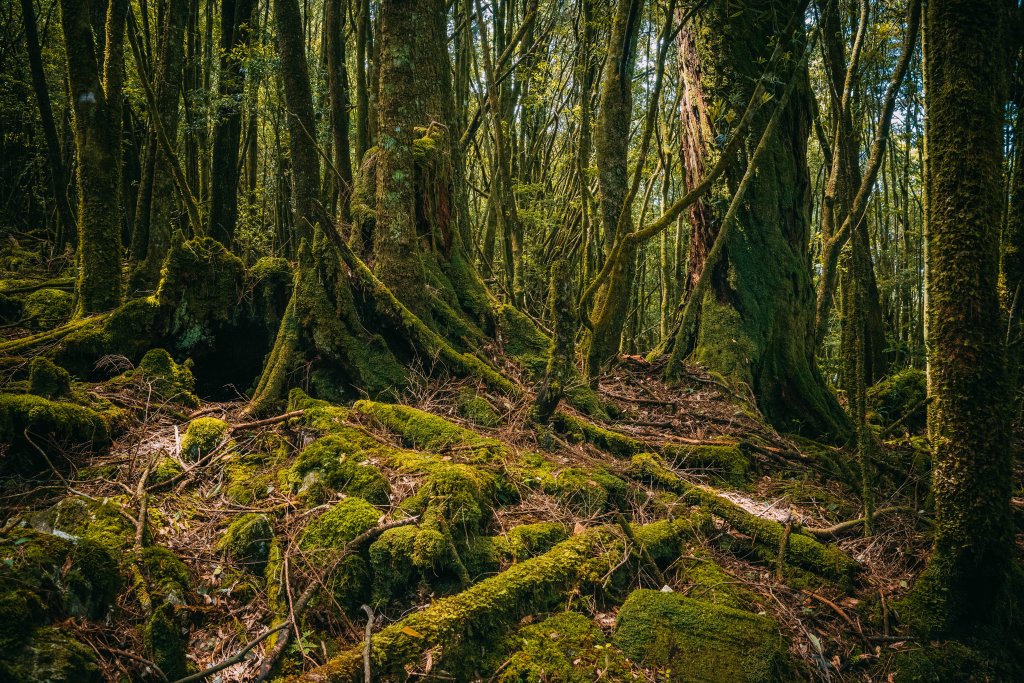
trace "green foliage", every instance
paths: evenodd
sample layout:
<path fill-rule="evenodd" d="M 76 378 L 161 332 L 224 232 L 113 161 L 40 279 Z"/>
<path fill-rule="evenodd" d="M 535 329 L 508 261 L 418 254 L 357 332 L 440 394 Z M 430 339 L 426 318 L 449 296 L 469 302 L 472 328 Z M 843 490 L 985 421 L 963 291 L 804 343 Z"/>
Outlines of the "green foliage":
<path fill-rule="evenodd" d="M 39 331 L 50 330 L 66 322 L 71 316 L 73 309 L 73 297 L 70 293 L 56 289 L 41 289 L 27 295 L 23 301 L 22 316 L 27 328 Z"/>
<path fill-rule="evenodd" d="M 502 683 L 531 683 L 535 681 L 544 681 L 552 683 L 589 683 L 596 680 L 628 680 L 631 667 L 620 651 L 610 644 L 606 644 L 603 632 L 587 617 L 576 612 L 563 612 L 547 618 L 539 623 L 526 626 L 507 639 L 507 644 L 512 646 L 511 656 L 504 662 L 496 680 Z"/>
<path fill-rule="evenodd" d="M 501 422 L 501 417 L 487 399 L 470 390 L 460 392 L 458 400 L 458 410 L 461 417 L 479 426 L 491 428 L 497 427 Z"/>
<path fill-rule="evenodd" d="M 672 681 L 702 681 L 728 683 L 763 683 L 791 681 L 798 677 L 786 651 L 786 647 L 775 623 L 766 617 L 669 592 L 638 590 L 631 594 L 619 611 L 613 642 L 631 659 L 648 666 L 668 669 Z"/>

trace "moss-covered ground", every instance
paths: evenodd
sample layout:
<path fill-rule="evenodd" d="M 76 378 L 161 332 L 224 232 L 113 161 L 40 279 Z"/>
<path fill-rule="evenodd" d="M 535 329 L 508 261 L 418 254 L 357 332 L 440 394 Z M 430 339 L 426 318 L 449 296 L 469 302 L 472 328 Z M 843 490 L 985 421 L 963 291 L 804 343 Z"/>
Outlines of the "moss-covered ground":
<path fill-rule="evenodd" d="M 222 682 L 254 680 L 270 658 L 270 680 L 361 681 L 367 609 L 374 614 L 370 653 L 374 680 L 618 681 L 969 680 L 1013 680 L 1013 662 L 995 666 L 989 639 L 952 643 L 917 642 L 906 630 L 900 600 L 914 581 L 928 546 L 927 450 L 922 439 L 917 375 L 896 377 L 872 390 L 876 429 L 887 445 L 879 453 L 878 517 L 871 537 L 855 522 L 862 510 L 851 452 L 773 431 L 744 398 L 695 367 L 669 387 L 641 360 L 628 358 L 592 386 L 574 384 L 548 426 L 532 424 L 530 399 L 549 342 L 527 318 L 506 305 L 493 308 L 495 375 L 408 377 L 406 389 L 357 400 L 315 373 L 272 406 L 284 417 L 255 425 L 240 401 L 209 401 L 209 365 L 226 333 L 254 320 L 244 309 L 225 317 L 223 301 L 255 296 L 282 315 L 290 285 L 287 264 L 263 261 L 248 271 L 208 242 L 175 246 L 179 269 L 196 277 L 166 281 L 153 298 L 131 302 L 106 318 L 65 325 L 55 303 L 47 317 L 30 312 L 46 297 L 6 302 L 24 334 L 55 334 L 37 346 L 12 333 L 0 369 L 0 494 L 6 502 L 0 528 L 0 680 L 162 680 L 172 680 L 211 667 L 253 645 L 249 656 L 216 673 Z M 130 330 L 157 324 L 161 344 L 137 345 Z M 205 280 L 204 262 L 223 265 L 219 277 Z"/>

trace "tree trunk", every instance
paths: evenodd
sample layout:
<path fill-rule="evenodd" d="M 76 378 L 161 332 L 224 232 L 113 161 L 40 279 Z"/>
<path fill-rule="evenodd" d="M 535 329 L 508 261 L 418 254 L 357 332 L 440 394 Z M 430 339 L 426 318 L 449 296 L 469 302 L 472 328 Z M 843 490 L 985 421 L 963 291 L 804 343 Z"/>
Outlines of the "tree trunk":
<path fill-rule="evenodd" d="M 114 121 L 111 100 L 119 99 L 119 94 L 109 93 L 110 86 L 119 87 L 119 77 L 112 84 L 101 80 L 101 66 L 97 60 L 89 9 L 85 4 L 74 0 L 61 0 L 62 25 L 68 62 L 68 79 L 75 126 L 75 143 L 78 165 L 76 173 L 79 199 L 78 216 L 78 246 L 77 313 L 84 314 L 112 309 L 120 303 L 122 291 L 121 274 L 121 220 L 118 202 L 119 121 Z M 122 26 L 125 4 L 119 0 L 111 0 L 108 10 L 111 25 L 116 25 L 119 12 Z M 109 75 L 116 75 L 116 69 L 109 69 Z"/>
<path fill-rule="evenodd" d="M 288 126 L 288 143 L 291 165 L 291 204 L 293 220 L 292 248 L 294 252 L 302 239 L 311 244 L 314 225 L 318 222 L 320 210 L 320 169 L 316 143 L 316 126 L 302 23 L 297 0 L 274 0 L 274 15 L 276 24 Z"/>
<path fill-rule="evenodd" d="M 144 250 L 144 257 L 132 273 L 129 283 L 130 290 L 141 291 L 156 289 L 164 260 L 170 247 L 172 232 L 172 213 L 176 188 L 169 161 L 156 140 L 156 127 L 151 121 L 158 116 L 171 145 L 177 141 L 180 87 L 184 61 L 184 30 L 188 15 L 188 0 L 170 0 L 167 5 L 167 16 L 162 23 L 163 32 L 160 38 L 160 55 L 153 79 L 157 111 L 150 113 L 151 127 L 147 149 L 152 158 L 144 170 L 139 189 L 134 235 L 142 244 L 133 244 L 134 249 Z"/>
<path fill-rule="evenodd" d="M 75 218 L 68 199 L 67 177 L 60 150 L 60 143 L 53 115 L 49 93 L 44 71 L 33 4 L 32 0 L 22 0 L 22 17 L 25 30 L 27 48 L 33 88 L 39 109 L 42 128 L 46 144 L 46 157 L 57 214 L 58 222 L 55 243 L 57 251 L 63 250 L 65 245 L 75 243 Z"/>
<path fill-rule="evenodd" d="M 349 201 L 353 177 L 349 141 L 349 85 L 345 60 L 344 20 L 347 4 L 339 0 L 328 0 L 325 9 L 326 14 L 325 21 L 328 79 L 328 87 L 330 94 L 331 126 L 334 171 L 337 175 L 333 179 L 332 185 L 337 187 L 335 197 L 338 203 L 342 219 L 347 223 L 349 219 Z"/>
<path fill-rule="evenodd" d="M 241 70 L 241 61 L 235 51 L 248 45 L 253 31 L 245 25 L 251 21 L 257 3 L 253 0 L 221 0 L 221 20 L 219 102 L 214 126 L 212 150 L 210 213 L 208 234 L 227 246 L 231 246 L 238 217 L 238 186 L 240 173 L 238 160 L 241 138 L 241 102 L 244 89 L 244 75 Z"/>
<path fill-rule="evenodd" d="M 765 416 L 776 426 L 834 437 L 848 433 L 848 421 L 818 372 L 814 356 L 814 297 L 809 268 L 809 174 L 806 157 L 810 120 L 809 89 L 804 72 L 795 74 L 798 81 L 776 130 L 765 143 L 763 167 L 772 171 L 757 174 L 747 190 L 736 219 L 740 229 L 730 231 L 717 267 L 710 274 L 710 284 L 699 301 L 700 311 L 695 330 L 681 330 L 675 341 L 676 353 L 692 351 L 692 358 L 732 382 L 748 385 Z M 747 101 L 772 50 L 769 35 L 787 42 L 792 55 L 803 52 L 802 29 L 795 35 L 782 35 L 783 28 L 806 3 L 796 0 L 781 3 L 759 0 L 740 13 L 730 13 L 724 4 L 714 3 L 696 16 L 694 31 L 695 60 L 684 62 L 687 97 L 682 113 L 684 130 L 693 131 L 708 144 L 742 112 L 729 115 L 730 103 Z M 708 227 L 718 232 L 721 218 L 712 213 L 696 224 L 692 235 L 691 270 L 699 274 L 711 243 Z M 752 155 L 775 105 L 770 104 L 758 111 L 747 133 L 744 156 Z M 727 197 L 735 191 L 747 163 L 743 157 L 727 167 L 725 187 L 715 188 L 713 196 Z M 715 102 L 724 102 L 715 118 L 708 114 Z M 792 71 L 795 58 L 783 67 Z M 688 176 L 694 160 L 687 161 Z"/>
<path fill-rule="evenodd" d="M 1005 616 L 1007 578 L 1013 541 L 1013 525 L 1009 501 L 1012 489 L 1012 462 L 1008 442 L 1004 336 L 998 300 L 998 237 L 1002 200 L 1003 125 L 1006 72 L 1007 6 L 1000 0 L 929 0 L 925 16 L 928 129 L 928 206 L 928 345 L 933 403 L 928 421 L 933 445 L 933 489 L 936 525 L 933 553 L 910 597 L 915 626 L 930 636 L 975 634 L 977 627 Z"/>

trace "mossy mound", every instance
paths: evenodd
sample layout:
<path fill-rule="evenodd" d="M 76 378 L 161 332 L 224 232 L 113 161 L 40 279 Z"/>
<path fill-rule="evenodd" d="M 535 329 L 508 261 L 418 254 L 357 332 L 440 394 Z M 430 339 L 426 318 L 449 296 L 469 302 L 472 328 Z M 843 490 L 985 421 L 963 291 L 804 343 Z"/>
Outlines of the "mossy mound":
<path fill-rule="evenodd" d="M 366 462 L 366 453 L 380 444 L 360 429 L 338 426 L 332 433 L 307 446 L 298 457 L 288 473 L 289 480 L 303 498 L 312 503 L 323 503 L 338 492 L 362 498 L 374 504 L 385 505 L 390 501 L 390 485 L 378 469 Z"/>
<path fill-rule="evenodd" d="M 56 289 L 41 289 L 27 295 L 24 299 L 22 307 L 22 318 L 26 327 L 33 330 L 42 331 L 54 329 L 68 320 L 71 316 L 73 309 L 74 298 L 71 293 Z"/>
<path fill-rule="evenodd" d="M 115 558 L 122 559 L 125 552 L 133 545 L 136 532 L 134 522 L 126 517 L 122 512 L 117 501 L 113 499 L 96 500 L 80 496 L 68 496 L 51 508 L 25 516 L 25 521 L 35 529 L 49 533 L 66 534 L 79 538 L 87 539 L 107 549 Z M 143 543 L 150 541 L 148 530 L 144 528 Z"/>
<path fill-rule="evenodd" d="M 868 389 L 868 399 L 869 407 L 884 427 L 901 420 L 903 425 L 912 433 L 918 434 L 923 432 L 927 419 L 925 402 L 927 383 L 925 372 L 914 368 L 909 368 L 884 378 Z"/>
<path fill-rule="evenodd" d="M 37 356 L 30 362 L 29 383 L 29 393 L 49 399 L 55 399 L 67 397 L 71 392 L 71 378 L 68 372 L 45 357 Z"/>
<path fill-rule="evenodd" d="M 236 461 L 229 463 L 225 469 L 227 484 L 225 491 L 226 497 L 238 505 L 249 505 L 266 497 L 270 492 L 274 490 L 278 482 L 278 466 L 270 455 L 258 454 L 246 454 Z"/>
<path fill-rule="evenodd" d="M 54 360 L 78 377 L 87 377 L 93 375 L 96 361 L 107 355 L 121 355 L 134 362 L 144 354 L 162 334 L 162 322 L 159 315 L 159 308 L 154 298 L 142 298 L 127 302 L 110 313 L 108 317 L 94 324 L 84 325 L 63 337 L 56 347 Z M 148 330 L 151 334 L 140 334 Z"/>
<path fill-rule="evenodd" d="M 260 575 L 265 568 L 274 534 L 270 520 L 265 514 L 249 513 L 239 517 L 230 524 L 217 545 L 235 564 Z"/>
<path fill-rule="evenodd" d="M 617 648 L 606 641 L 603 632 L 585 615 L 574 612 L 564 612 L 524 627 L 507 639 L 506 646 L 513 646 L 495 679 L 501 683 L 525 683 L 539 681 L 554 683 L 589 683 L 596 680 L 630 680 L 631 665 Z"/>
<path fill-rule="evenodd" d="M 672 681 L 700 681 L 728 683 L 752 683 L 787 682 L 800 679 L 786 651 L 785 644 L 775 623 L 766 617 L 669 592 L 638 590 L 630 595 L 619 612 L 613 641 L 631 659 L 646 666 L 667 669 Z"/>
<path fill-rule="evenodd" d="M 92 649 L 61 629 L 47 626 L 37 629 L 29 640 L 17 649 L 6 650 L 0 660 L 0 680 L 15 682 L 42 681 L 49 683 L 103 683 L 104 679 Z"/>
<path fill-rule="evenodd" d="M 94 410 L 71 403 L 53 401 L 33 394 L 0 394 L 0 443 L 8 444 L 8 450 L 0 469 L 32 473 L 53 467 L 65 467 L 67 458 L 83 447 L 96 452 L 110 444 L 110 434 L 107 422 Z M 45 459 L 38 449 L 43 448 L 47 455 Z"/>
<path fill-rule="evenodd" d="M 166 456 L 160 458 L 155 465 L 150 473 L 149 480 L 149 484 L 154 485 L 158 485 L 166 483 L 181 475 L 184 470 L 179 462 L 173 458 Z"/>
<path fill-rule="evenodd" d="M 151 596 L 163 602 L 178 606 L 187 604 L 191 588 L 189 571 L 185 564 L 171 551 L 164 547 L 155 545 L 142 549 L 140 561 L 141 570 L 147 581 Z"/>
<path fill-rule="evenodd" d="M 170 680 L 176 680 L 188 675 L 188 663 L 186 658 L 187 640 L 177 620 L 175 605 L 164 603 L 155 608 L 143 631 L 143 639 L 148 656 L 153 660 Z"/>
<path fill-rule="evenodd" d="M 195 392 L 195 380 L 192 374 L 190 363 L 178 364 L 165 349 L 156 348 L 147 351 L 135 369 L 126 373 L 125 378 L 143 381 L 160 398 L 194 408 L 200 404 Z"/>
<path fill-rule="evenodd" d="M 512 564 L 546 552 L 569 536 L 563 524 L 551 522 L 540 522 L 518 526 L 508 530 L 504 535 L 492 536 L 482 536 L 471 540 L 463 558 L 471 577 L 475 579 L 482 575 L 497 573 Z"/>
<path fill-rule="evenodd" d="M 742 583 L 728 573 L 713 560 L 704 553 L 697 552 L 683 562 L 681 579 L 685 587 L 685 593 L 689 597 L 719 605 L 743 610 L 750 609 L 758 600 L 757 595 L 743 587 Z"/>
<path fill-rule="evenodd" d="M 750 459 L 737 445 L 727 445 L 671 446 L 662 449 L 663 456 L 674 463 L 678 468 L 685 469 L 693 468 L 714 476 L 735 486 L 742 486 L 748 482 L 750 477 Z"/>
<path fill-rule="evenodd" d="M 209 417 L 200 417 L 190 422 L 181 441 L 181 451 L 184 458 L 195 461 L 208 454 L 223 444 L 229 432 L 229 425 L 221 419 Z"/>

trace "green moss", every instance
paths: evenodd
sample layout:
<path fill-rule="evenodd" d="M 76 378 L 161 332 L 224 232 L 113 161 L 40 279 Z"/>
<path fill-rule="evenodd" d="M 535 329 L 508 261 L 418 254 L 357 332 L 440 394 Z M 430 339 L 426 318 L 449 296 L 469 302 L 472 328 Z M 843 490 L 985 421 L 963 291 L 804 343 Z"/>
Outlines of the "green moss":
<path fill-rule="evenodd" d="M 70 403 L 53 401 L 31 394 L 0 394 L 0 442 L 10 445 L 2 469 L 17 470 L 24 472 L 37 472 L 50 466 L 37 449 L 25 436 L 26 430 L 31 436 L 31 441 L 48 452 L 49 461 L 53 466 L 62 467 L 67 463 L 59 448 L 84 445 L 95 451 L 108 446 L 110 438 L 107 422 L 96 412 L 88 408 Z"/>
<path fill-rule="evenodd" d="M 58 343 L 54 356 L 56 362 L 78 376 L 85 377 L 93 372 L 96 361 L 106 355 L 121 355 L 133 360 L 139 359 L 154 344 L 154 338 L 162 337 L 164 333 L 159 307 L 154 298 L 142 298 L 127 302 L 112 312 L 110 316 L 97 325 L 86 325 L 68 334 Z M 139 334 L 147 330 L 150 334 Z"/>
<path fill-rule="evenodd" d="M 157 485 L 165 483 L 172 480 L 183 472 L 183 468 L 179 462 L 173 458 L 166 456 L 159 459 L 151 471 L 149 481 L 150 485 Z"/>
<path fill-rule="evenodd" d="M 574 612 L 564 612 L 547 618 L 539 623 L 523 627 L 506 641 L 506 647 L 512 645 L 512 652 L 498 665 L 502 667 L 495 680 L 504 683 L 530 683 L 537 681 L 556 683 L 589 683 L 596 680 L 629 680 L 631 672 L 630 664 L 618 649 L 605 642 L 604 634 L 587 616 Z"/>
<path fill-rule="evenodd" d="M 66 397 L 71 393 L 71 378 L 68 372 L 45 357 L 37 356 L 30 362 L 29 387 L 30 393 L 49 399 L 56 399 Z"/>
<path fill-rule="evenodd" d="M 0 679 L 13 682 L 44 681 L 48 683 L 101 683 L 105 680 L 92 649 L 58 627 L 46 626 L 36 630 L 29 641 L 17 649 L 6 650 L 0 660 Z"/>
<path fill-rule="evenodd" d="M 225 488 L 225 495 L 232 501 L 240 505 L 250 505 L 267 497 L 269 493 L 273 491 L 278 480 L 277 465 L 268 455 L 261 453 L 245 454 L 239 460 L 229 463 L 225 469 L 227 484 Z"/>
<path fill-rule="evenodd" d="M 353 411 L 371 417 L 375 422 L 399 435 L 408 446 L 440 453 L 456 448 L 463 454 L 485 460 L 505 453 L 505 447 L 500 441 L 486 438 L 435 415 L 404 405 L 390 404 L 361 400 L 353 404 Z"/>
<path fill-rule="evenodd" d="M 71 616 L 102 620 L 123 585 L 115 558 L 108 549 L 88 538 L 76 538 L 37 531 L 28 527 L 16 526 L 0 534 L 0 612 L 5 616 L 0 622 L 0 647 L 5 651 L 26 641 L 34 625 Z"/>
<path fill-rule="evenodd" d="M 299 543 L 312 567 L 322 567 L 327 562 L 333 563 L 333 559 L 345 546 L 348 542 L 377 525 L 382 514 L 366 501 L 358 498 L 347 498 L 331 508 L 308 525 L 302 534 Z M 349 553 L 337 564 L 329 579 L 329 588 L 336 603 L 346 609 L 357 610 L 361 601 L 368 597 L 370 581 L 369 570 L 365 557 L 360 553 Z"/>
<path fill-rule="evenodd" d="M 725 683 L 790 681 L 798 678 L 786 651 L 785 643 L 773 621 L 765 617 L 669 592 L 638 590 L 631 594 L 619 612 L 613 641 L 632 659 L 647 666 L 668 669 L 672 681 L 704 681 Z"/>
<path fill-rule="evenodd" d="M 339 425 L 334 427 L 329 435 L 321 438 L 306 447 L 289 470 L 289 481 L 307 501 L 315 503 L 325 502 L 338 492 L 362 498 L 374 504 L 385 505 L 390 501 L 390 487 L 386 479 L 377 468 L 365 462 L 368 452 L 380 444 L 360 429 Z"/>
<path fill-rule="evenodd" d="M 374 604 L 383 605 L 392 604 L 411 595 L 420 581 L 421 573 L 413 561 L 419 530 L 413 526 L 402 526 L 385 531 L 369 546 L 369 558 L 372 569 L 372 597 Z"/>
<path fill-rule="evenodd" d="M 492 537 L 482 536 L 471 539 L 462 557 L 470 576 L 476 578 L 482 575 L 495 573 L 515 562 L 520 562 L 548 551 L 556 544 L 566 539 L 568 535 L 563 525 L 551 522 L 542 522 L 533 524 L 521 525 L 508 530 L 506 534 Z"/>
<path fill-rule="evenodd" d="M 188 674 L 186 651 L 188 643 L 176 619 L 175 607 L 167 602 L 155 609 L 144 630 L 143 637 L 148 655 L 170 680 L 176 680 Z"/>
<path fill-rule="evenodd" d="M 230 524 L 219 541 L 218 546 L 236 564 L 255 573 L 262 573 L 265 568 L 274 534 L 270 520 L 265 514 L 249 513 L 237 518 Z"/>
<path fill-rule="evenodd" d="M 50 531 L 63 532 L 81 538 L 87 539 L 105 548 L 116 558 L 122 559 L 125 552 L 133 545 L 136 531 L 134 522 L 126 517 L 115 500 L 110 499 L 96 500 L 78 496 L 70 496 L 63 499 L 54 507 L 27 517 L 34 528 Z M 144 542 L 148 540 L 148 530 L 144 530 Z"/>
<path fill-rule="evenodd" d="M 209 417 L 200 417 L 190 422 L 181 441 L 181 452 L 186 459 L 195 461 L 207 455 L 223 443 L 229 432 L 229 425 L 221 419 Z"/>
<path fill-rule="evenodd" d="M 201 237 L 184 242 L 176 241 L 169 250 L 155 298 L 170 321 L 168 331 L 175 339 L 178 350 L 187 351 L 203 342 L 212 343 L 217 326 L 235 320 L 243 290 L 244 268 L 240 259 L 211 237 Z"/>
<path fill-rule="evenodd" d="M 545 371 L 550 340 L 542 333 L 531 319 L 512 305 L 505 304 L 499 306 L 496 312 L 500 337 L 504 344 L 504 350 L 521 363 L 534 375 L 539 376 Z"/>
<path fill-rule="evenodd" d="M 148 351 L 133 371 L 126 373 L 128 377 L 141 380 L 151 387 L 158 397 L 193 407 L 198 406 L 199 401 L 195 394 L 195 381 L 191 371 L 190 362 L 178 365 L 165 349 L 156 348 Z"/>
<path fill-rule="evenodd" d="M 657 455 L 646 453 L 633 457 L 629 471 L 630 477 L 668 489 L 682 495 L 693 504 L 699 504 L 715 515 L 727 521 L 733 528 L 751 538 L 753 543 L 772 549 L 776 555 L 785 534 L 784 526 L 777 522 L 759 517 L 749 513 L 730 501 L 705 488 L 688 483 L 671 471 Z M 796 567 L 810 571 L 846 586 L 851 584 L 854 576 L 859 569 L 859 565 L 837 547 L 820 543 L 816 539 L 795 531 L 788 536 L 784 558 L 786 562 Z"/>
<path fill-rule="evenodd" d="M 575 468 L 568 468 L 558 473 L 544 488 L 545 492 L 555 495 L 558 501 L 581 516 L 590 517 L 609 510 L 623 507 L 626 503 L 627 486 L 623 480 L 609 473 L 602 468 L 585 469 Z"/>
<path fill-rule="evenodd" d="M 560 411 L 555 413 L 552 423 L 556 430 L 580 442 L 587 442 L 619 458 L 628 458 L 649 449 L 643 443 L 614 431 L 600 427 L 592 423 Z"/>
<path fill-rule="evenodd" d="M 749 481 L 750 460 L 737 445 L 700 445 L 698 446 L 670 446 L 661 450 L 665 458 L 673 461 L 678 467 L 686 469 L 697 468 L 736 486 L 741 486 Z"/>
<path fill-rule="evenodd" d="M 501 417 L 489 402 L 483 397 L 471 391 L 466 391 L 459 394 L 458 405 L 459 415 L 479 426 L 491 428 L 497 427 L 501 422 Z"/>
<path fill-rule="evenodd" d="M 150 546 L 142 550 L 140 565 L 152 597 L 164 602 L 174 605 L 185 605 L 190 591 L 190 578 L 188 569 L 182 561 L 170 550 L 161 546 Z"/>
<path fill-rule="evenodd" d="M 712 559 L 701 552 L 683 562 L 681 579 L 685 586 L 684 593 L 689 597 L 736 609 L 750 609 L 757 600 L 757 596 L 742 586 L 740 582 L 726 572 Z"/>
<path fill-rule="evenodd" d="M 54 289 L 41 289 L 27 295 L 23 301 L 22 316 L 27 328 L 40 331 L 54 329 L 68 320 L 71 316 L 73 309 L 73 295 L 65 291 Z"/>
<path fill-rule="evenodd" d="M 884 378 L 868 389 L 869 409 L 879 416 L 881 424 L 886 427 L 895 422 L 902 420 L 902 424 L 912 433 L 920 433 L 924 430 L 926 421 L 926 407 L 924 403 L 926 392 L 926 377 L 924 371 L 913 368 L 909 368 Z"/>
<path fill-rule="evenodd" d="M 956 641 L 931 642 L 926 646 L 914 646 L 896 653 L 890 660 L 888 667 L 894 683 L 945 683 L 949 681 L 975 681 L 1012 680 L 1001 676 L 1005 673 L 997 671 L 998 666 L 994 666 L 993 658 Z"/>

